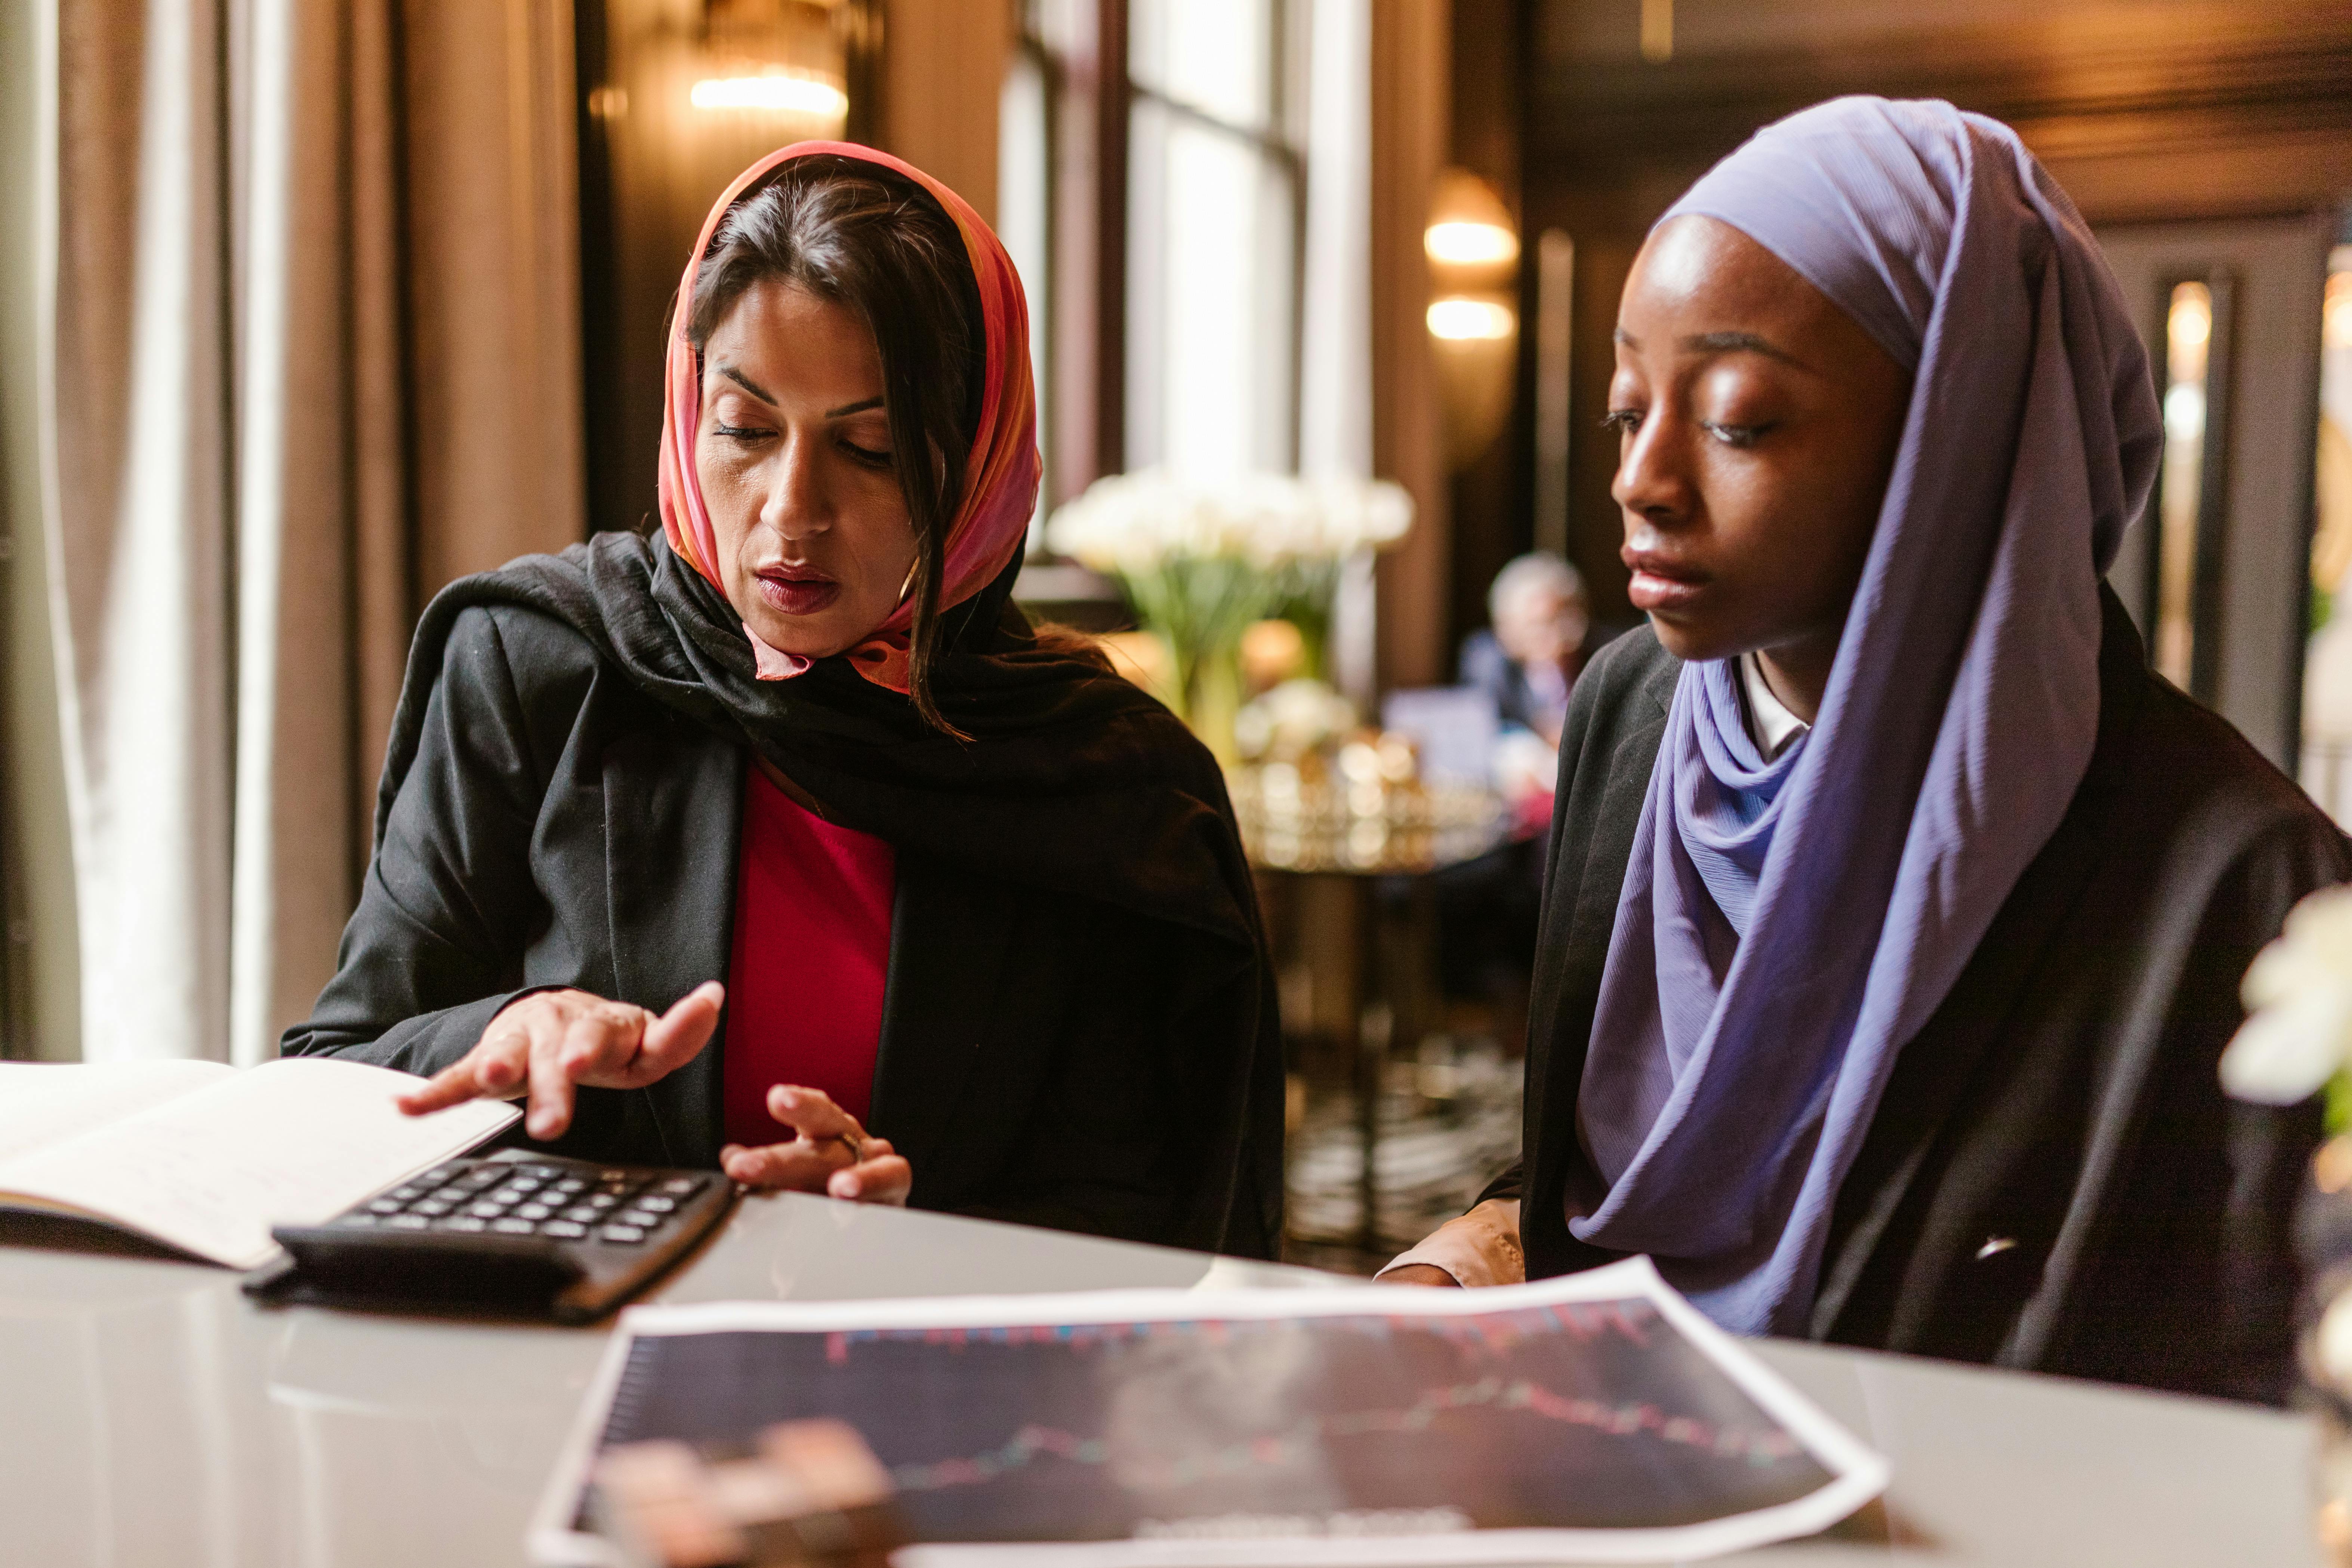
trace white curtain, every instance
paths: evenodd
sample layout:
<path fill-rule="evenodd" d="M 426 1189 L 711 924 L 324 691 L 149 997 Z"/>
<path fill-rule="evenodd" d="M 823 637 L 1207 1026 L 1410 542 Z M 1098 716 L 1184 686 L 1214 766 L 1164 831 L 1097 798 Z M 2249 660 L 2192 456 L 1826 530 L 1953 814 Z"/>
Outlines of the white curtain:
<path fill-rule="evenodd" d="M 79 907 L 84 1058 L 160 1057 L 261 1059 L 328 977 L 368 849 L 368 809 L 413 616 L 447 577 L 579 537 L 582 515 L 570 0 L 43 0 L 40 426 L 49 584 Z"/>

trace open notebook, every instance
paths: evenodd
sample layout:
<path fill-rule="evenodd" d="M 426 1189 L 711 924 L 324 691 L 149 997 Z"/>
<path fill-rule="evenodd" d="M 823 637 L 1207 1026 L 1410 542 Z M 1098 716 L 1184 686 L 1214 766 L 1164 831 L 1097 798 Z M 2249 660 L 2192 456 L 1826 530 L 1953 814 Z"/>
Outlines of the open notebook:
<path fill-rule="evenodd" d="M 402 1116 L 392 1101 L 419 1081 L 410 1075 L 359 1063 L 295 1058 L 240 1070 L 207 1061 L 159 1061 L 84 1065 L 0 1064 L 0 1208 L 61 1214 L 110 1224 L 231 1268 L 256 1268 L 280 1256 L 271 1226 L 320 1223 L 372 1194 L 478 1144 L 518 1120 L 514 1106 L 478 1100 L 419 1119 Z"/>

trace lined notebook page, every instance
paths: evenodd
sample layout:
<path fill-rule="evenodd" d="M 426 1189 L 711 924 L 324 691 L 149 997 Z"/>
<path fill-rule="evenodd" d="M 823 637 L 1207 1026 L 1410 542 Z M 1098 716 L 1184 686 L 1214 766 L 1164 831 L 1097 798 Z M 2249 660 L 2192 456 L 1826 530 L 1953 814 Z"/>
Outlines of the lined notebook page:
<path fill-rule="evenodd" d="M 281 1251 L 268 1235 L 273 1224 L 318 1224 L 374 1192 L 471 1147 L 517 1119 L 519 1110 L 502 1102 L 474 1101 L 419 1119 L 402 1116 L 392 1101 L 419 1081 L 410 1074 L 328 1058 L 289 1058 L 246 1069 L 126 1118 L 0 1162 L 0 1194 L 22 1194 L 126 1224 L 187 1250 L 240 1269 L 260 1267 Z"/>

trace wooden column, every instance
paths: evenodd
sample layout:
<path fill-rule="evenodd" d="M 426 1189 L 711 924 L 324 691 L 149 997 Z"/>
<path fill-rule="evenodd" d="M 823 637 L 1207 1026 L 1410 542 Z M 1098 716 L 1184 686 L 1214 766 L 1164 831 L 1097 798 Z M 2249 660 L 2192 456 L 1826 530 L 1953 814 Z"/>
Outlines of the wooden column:
<path fill-rule="evenodd" d="M 1407 539 L 1381 557 L 1378 568 L 1378 669 L 1381 689 L 1434 684 L 1448 679 L 1450 660 L 1445 644 L 1449 595 L 1450 535 L 1447 485 L 1436 370 L 1424 320 L 1431 285 L 1423 245 L 1433 187 L 1444 161 L 1449 122 L 1451 0 L 1372 0 L 1371 278 L 1374 469 L 1380 477 L 1395 479 L 1413 496 L 1418 520 Z"/>
<path fill-rule="evenodd" d="M 1046 478 L 1048 505 L 1079 495 L 1095 479 L 1124 469 L 1129 106 L 1127 0 L 1072 0 L 1058 9 L 1056 35 L 1050 39 L 1065 67 L 1054 87 L 1054 209 L 1051 218 L 1054 276 L 1050 415 L 1052 470 Z"/>
<path fill-rule="evenodd" d="M 885 0 L 879 140 L 883 148 L 922 169 L 960 194 L 984 220 L 994 223 L 997 189 L 999 105 L 1013 30 L 1012 0 Z"/>

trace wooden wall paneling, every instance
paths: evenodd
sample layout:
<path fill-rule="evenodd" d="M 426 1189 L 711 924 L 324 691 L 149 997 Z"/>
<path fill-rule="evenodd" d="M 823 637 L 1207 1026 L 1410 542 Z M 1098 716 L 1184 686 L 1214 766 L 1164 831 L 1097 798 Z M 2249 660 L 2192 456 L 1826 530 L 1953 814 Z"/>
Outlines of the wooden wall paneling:
<path fill-rule="evenodd" d="M 1126 314 L 1129 77 L 1126 0 L 1066 0 L 1056 10 L 1055 45 L 1063 67 L 1053 90 L 1054 210 L 1050 221 L 1053 268 L 1051 365 L 1049 505 L 1076 496 L 1096 479 L 1125 468 Z"/>
<path fill-rule="evenodd" d="M 1454 0 L 1449 98 L 1451 163 L 1479 175 L 1496 189 L 1518 226 L 1521 247 L 1517 282 L 1520 344 L 1511 416 L 1501 437 L 1453 476 L 1449 494 L 1451 537 L 1448 621 L 1440 641 L 1447 665 L 1441 679 L 1452 679 L 1454 653 L 1466 633 L 1486 625 L 1486 591 L 1495 575 L 1508 560 L 1532 547 L 1533 426 L 1537 263 L 1535 233 L 1522 222 L 1521 159 L 1528 8 L 1523 0 Z"/>
<path fill-rule="evenodd" d="M 1532 509 L 1531 546 L 1566 556 L 1569 546 L 1569 485 L 1571 470 L 1570 447 L 1580 409 L 1570 398 L 1570 379 L 1572 374 L 1574 242 L 1564 229 L 1545 228 L 1535 235 L 1533 268 L 1527 292 L 1534 347 L 1524 366 L 1529 382 L 1528 409 L 1533 426 L 1529 447 Z"/>
<path fill-rule="evenodd" d="M 1430 281 L 1423 241 L 1434 180 L 1444 165 L 1447 143 L 1451 11 L 1450 0 L 1372 0 L 1371 279 L 1374 468 L 1378 476 L 1396 480 L 1412 495 L 1418 513 L 1412 533 L 1378 561 L 1377 667 L 1381 689 L 1438 684 L 1451 674 L 1448 646 L 1450 529 L 1436 372 L 1425 323 Z"/>
<path fill-rule="evenodd" d="M 2338 0 L 2274 0 L 2259 6 L 2185 2 L 2164 5 L 2050 4 L 2038 17 L 1920 26 L 1915 7 L 1891 0 L 1840 6 L 1835 36 L 1824 36 L 1811 6 L 1743 7 L 1779 14 L 1748 30 L 1741 47 L 1708 51 L 1698 20 L 1732 8 L 1724 1 L 1683 0 L 1682 52 L 1662 65 L 1558 44 L 1542 57 L 1535 98 L 1531 153 L 1556 163 L 1572 153 L 1580 176 L 1641 163 L 1719 156 L 1760 124 L 1839 92 L 1869 91 L 1893 97 L 1940 97 L 2014 124 L 2041 153 L 2058 158 L 2202 146 L 2244 135 L 2352 125 L 2352 9 Z M 1570 8 L 1575 0 L 1542 0 L 1549 12 Z M 1570 35 L 1557 25 L 1538 31 L 1556 40 Z"/>
<path fill-rule="evenodd" d="M 665 336 L 670 302 L 708 203 L 761 149 L 742 144 L 709 146 L 710 132 L 683 103 L 700 65 L 693 42 L 699 9 L 675 0 L 579 0 L 576 49 L 581 92 L 583 353 L 588 384 L 588 488 L 592 531 L 648 528 L 655 525 L 656 455 L 662 417 Z"/>
<path fill-rule="evenodd" d="M 1529 233 L 1555 226 L 1573 237 L 1576 247 L 1572 285 L 1568 557 L 1584 576 L 1598 629 L 1603 635 L 1626 628 L 1641 619 L 1624 596 L 1628 574 L 1618 553 L 1622 540 L 1620 515 L 1610 491 L 1617 462 L 1618 438 L 1601 424 L 1614 368 L 1613 333 L 1620 294 L 1650 221 L 1698 172 L 1697 167 L 1618 185 L 1570 185 L 1529 174 L 1525 221 Z"/>
<path fill-rule="evenodd" d="M 1766 122 L 1846 91 L 1945 99 L 2011 123 L 2095 225 L 2258 217 L 2341 211 L 2352 191 L 2352 9 L 2341 0 L 2272 0 L 2259 6 L 2180 0 L 2160 6 L 2083 0 L 1678 0 L 1675 58 L 1657 64 L 1639 57 L 1639 0 L 1535 0 L 1524 184 L 1525 233 L 1559 226 L 1578 245 L 1571 400 L 1578 410 L 1571 456 L 1572 554 L 1590 580 L 1600 617 L 1631 622 L 1615 553 L 1620 522 L 1608 493 L 1614 444 L 1594 426 L 1607 382 L 1616 300 L 1630 260 L 1651 223 L 1697 174 Z"/>
<path fill-rule="evenodd" d="M 2045 164 L 2094 223 L 2119 223 L 2286 216 L 2334 207 L 2352 197 L 2352 127 L 2240 131 L 2218 134 L 2213 141 L 2189 145 L 2154 143 L 2139 147 L 2073 149 L 2045 133 L 2028 137 Z M 2352 75 L 2347 78 L 2346 97 L 2352 100 Z"/>
<path fill-rule="evenodd" d="M 994 221 L 998 174 L 998 110 L 1014 26 L 1012 0 L 885 0 L 882 68 L 884 80 L 879 129 L 880 145 L 953 188 L 985 221 Z"/>

